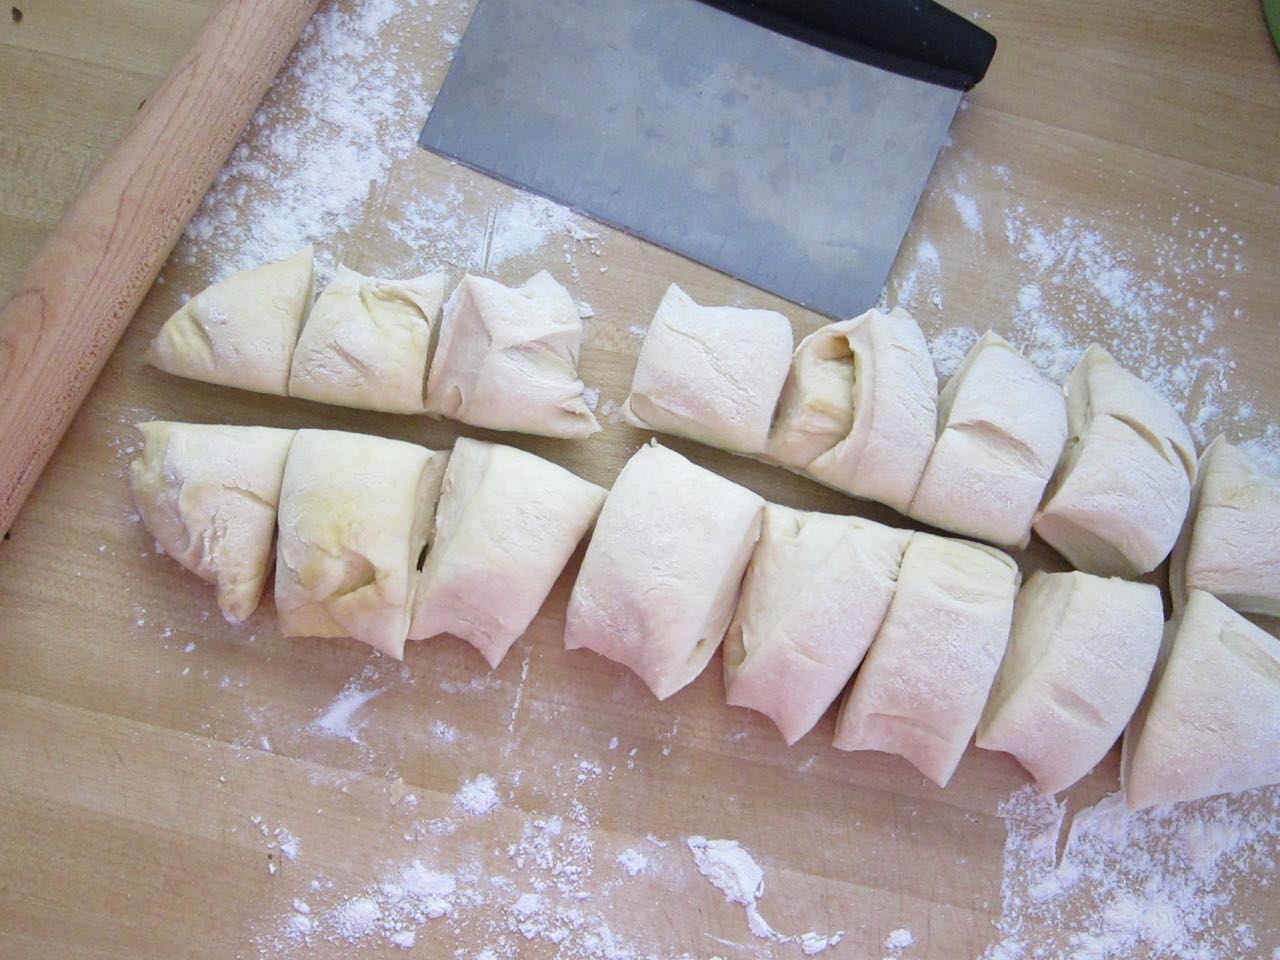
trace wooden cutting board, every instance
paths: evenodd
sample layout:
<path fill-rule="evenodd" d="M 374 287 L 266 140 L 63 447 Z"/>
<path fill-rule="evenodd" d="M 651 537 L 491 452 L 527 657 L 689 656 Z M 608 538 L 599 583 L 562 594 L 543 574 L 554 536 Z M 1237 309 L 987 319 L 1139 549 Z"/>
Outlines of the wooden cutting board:
<path fill-rule="evenodd" d="M 675 280 L 702 302 L 771 307 L 790 315 L 798 338 L 821 324 L 820 318 L 620 233 L 547 207 L 411 146 L 471 5 L 443 0 L 411 6 L 368 32 L 377 4 L 327 4 L 205 211 L 146 300 L 0 551 L 0 953 L 7 957 L 397 956 L 412 930 L 419 956 L 801 956 L 801 945 L 753 937 L 745 911 L 696 872 L 688 836 L 736 839 L 765 871 L 759 910 L 781 935 L 846 931 L 827 957 L 973 958 L 1011 933 L 1002 803 L 1026 781 L 1011 758 L 970 749 L 949 788 L 939 791 L 898 758 L 831 750 L 832 715 L 790 749 L 761 716 L 724 706 L 718 658 L 694 685 L 660 704 L 620 666 L 560 646 L 573 562 L 530 631 L 496 672 L 452 638 L 413 644 L 401 666 L 348 641 L 282 640 L 269 602 L 244 626 L 223 624 L 209 588 L 155 552 L 130 503 L 124 472 L 138 445 L 129 423 L 152 418 L 352 429 L 446 447 L 458 435 L 482 435 L 527 448 L 606 485 L 645 436 L 618 421 L 643 329 L 666 285 Z M 1043 0 L 989 0 L 977 16 L 1002 42 L 990 74 L 961 111 L 889 286 L 889 301 L 909 304 L 944 356 L 990 325 L 1052 365 L 1094 335 L 1179 398 L 1199 429 L 1274 440 L 1280 401 L 1273 328 L 1280 295 L 1280 69 L 1254 6 L 1208 11 L 1196 3 L 1059 7 Z M 483 269 L 507 283 L 550 268 L 589 313 L 582 371 L 607 430 L 582 444 L 487 434 L 452 425 L 258 396 L 169 378 L 142 365 L 144 345 L 182 300 L 333 199 L 315 239 L 323 256 L 371 272 Z M 676 440 L 672 447 L 783 504 L 894 521 L 894 516 L 767 467 Z M 1229 939 L 1240 922 L 1254 926 L 1259 957 L 1280 944 L 1276 903 L 1261 867 L 1247 883 L 1219 876 L 1204 888 L 1235 896 L 1211 931 Z M 1067 798 L 1075 811 L 1116 789 L 1115 752 Z M 289 147 L 297 135 L 322 174 L 304 191 Z M 1022 940 L 1047 944 L 1073 921 L 1030 920 Z M 349 95 L 318 94 L 314 77 L 349 78 Z M 1022 557 L 1027 567 L 1059 564 L 1041 544 Z M 332 142 L 346 134 L 350 150 L 323 153 L 307 144 Z M 386 106 L 380 89 L 425 97 Z M 897 929 L 911 930 L 912 946 L 884 945 Z M 395 892 L 415 881 L 428 890 L 415 901 Z"/>

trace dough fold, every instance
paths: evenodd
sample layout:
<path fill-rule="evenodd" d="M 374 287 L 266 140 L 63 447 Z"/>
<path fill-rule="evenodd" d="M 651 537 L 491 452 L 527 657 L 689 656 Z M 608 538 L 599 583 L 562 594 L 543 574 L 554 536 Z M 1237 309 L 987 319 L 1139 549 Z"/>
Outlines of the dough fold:
<path fill-rule="evenodd" d="M 429 540 L 447 454 L 396 440 L 338 431 L 299 430 L 286 464 L 280 500 L 275 601 L 284 636 L 352 637 L 400 660 L 409 626 L 419 557 Z"/>
<path fill-rule="evenodd" d="M 811 730 L 846 685 L 878 631 L 893 594 L 904 549 L 912 534 L 855 517 L 808 513 L 768 503 L 764 511 L 761 537 L 753 553 L 733 620 L 724 640 L 724 674 L 728 704 L 753 708 L 771 718 L 789 745 Z"/>
<path fill-rule="evenodd" d="M 130 490 L 144 524 L 163 551 L 199 577 L 216 585 L 218 605 L 225 617 L 234 624 L 246 620 L 257 607 L 273 559 L 272 546 L 283 473 L 295 431 L 260 427 L 206 425 L 157 421 L 136 424 L 144 443 L 141 455 L 129 464 Z"/>
<path fill-rule="evenodd" d="M 303 321 L 312 301 L 313 273 L 313 248 L 308 246 L 286 259 L 240 271 L 196 294 L 163 325 L 147 350 L 146 362 L 170 374 L 221 385 L 282 396 L 287 395 L 291 360 Z"/>
<path fill-rule="evenodd" d="M 510 288 L 492 280 L 467 274 L 445 304 L 437 349 L 428 376 L 425 411 L 480 427 L 564 438 L 582 438 L 602 429 L 583 399 L 584 385 L 577 374 L 583 324 L 571 296 L 548 272 L 542 270 L 519 287 Z"/>
<path fill-rule="evenodd" d="M 901 755 L 941 788 L 949 781 L 977 725 L 1008 640 L 1019 574 L 1011 557 L 987 546 L 917 532 L 912 534 L 901 562 L 897 587 L 883 623 L 841 708 L 833 746 L 845 750 L 878 750 Z"/>
<path fill-rule="evenodd" d="M 769 310 L 700 306 L 674 283 L 666 291 L 645 336 L 629 394 L 623 408 L 625 418 L 635 426 L 677 435 L 733 452 L 760 453 L 766 448 L 770 425 L 791 359 L 792 333 L 789 321 L 781 314 Z"/>
<path fill-rule="evenodd" d="M 608 491 L 538 456 L 510 447 L 459 437 L 444 474 L 432 546 L 426 557 L 415 601 L 416 611 L 409 637 L 420 640 L 446 632 L 468 641 L 495 667 L 535 617 L 578 544 L 596 518 Z"/>
<path fill-rule="evenodd" d="M 1157 586 L 1075 572 L 1049 574 L 1037 570 L 1022 587 L 1016 601 L 1010 642 L 977 731 L 976 743 L 980 748 L 1009 752 L 1031 774 L 1041 792 L 1051 794 L 1065 790 L 1092 770 L 1119 738 L 1142 697 L 1158 652 L 1164 624 L 1162 600 Z"/>
<path fill-rule="evenodd" d="M 368 277 L 339 264 L 335 276 L 318 297 L 306 321 L 293 354 L 288 390 L 290 396 L 344 406 L 406 414 L 423 412 L 428 355 L 432 332 L 444 299 L 446 279 L 442 272 L 401 280 L 384 280 Z"/>
<path fill-rule="evenodd" d="M 1034 525 L 1037 533 L 1077 568 L 1097 575 L 1135 577 L 1155 569 L 1170 554 L 1187 513 L 1195 470 L 1195 448 L 1188 430 L 1169 403 L 1148 384 L 1122 368 L 1101 346 L 1091 345 L 1072 373 L 1066 386 L 1070 441 Z"/>
<path fill-rule="evenodd" d="M 565 649 L 588 648 L 628 667 L 640 676 L 659 699 L 664 699 L 697 678 L 719 645 L 733 613 L 741 582 L 759 533 L 764 502 L 758 495 L 694 464 L 669 449 L 652 443 L 641 448 L 624 466 L 602 508 L 570 598 L 565 629 Z"/>

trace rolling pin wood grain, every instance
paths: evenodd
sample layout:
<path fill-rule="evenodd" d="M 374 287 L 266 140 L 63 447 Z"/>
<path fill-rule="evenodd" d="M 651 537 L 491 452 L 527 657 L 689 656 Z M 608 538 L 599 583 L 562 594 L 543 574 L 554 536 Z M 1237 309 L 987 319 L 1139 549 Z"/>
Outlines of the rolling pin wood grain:
<path fill-rule="evenodd" d="M 0 532 L 7 531 L 43 468 L 188 221 L 319 2 L 315 0 L 229 0 L 205 25 L 179 63 L 139 111 L 138 117 L 64 215 L 24 273 L 0 315 Z"/>

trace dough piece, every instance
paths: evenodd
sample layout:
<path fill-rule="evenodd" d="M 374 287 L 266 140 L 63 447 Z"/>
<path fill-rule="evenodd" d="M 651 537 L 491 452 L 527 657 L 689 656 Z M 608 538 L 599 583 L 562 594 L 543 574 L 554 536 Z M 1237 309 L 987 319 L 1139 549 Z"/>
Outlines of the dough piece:
<path fill-rule="evenodd" d="M 426 411 L 480 427 L 564 438 L 583 438 L 601 429 L 583 398 L 584 386 L 577 371 L 583 322 L 569 293 L 548 273 L 542 270 L 520 287 L 510 288 L 490 279 L 466 275 L 444 307 L 439 343 L 428 377 Z"/>
<path fill-rule="evenodd" d="M 666 291 L 645 336 L 628 397 L 623 408 L 626 419 L 635 426 L 677 435 L 733 452 L 758 453 L 765 451 L 771 422 L 790 364 L 793 338 L 790 323 L 784 315 L 769 310 L 700 306 L 674 283 Z"/>
<path fill-rule="evenodd" d="M 812 728 L 844 688 L 879 629 L 893 595 L 901 559 L 911 533 L 859 518 L 802 512 L 771 504 L 765 506 L 761 537 L 752 557 L 735 614 L 725 639 L 724 672 L 728 704 L 753 708 L 772 718 L 788 744 L 794 743 Z"/>
<path fill-rule="evenodd" d="M 939 435 L 909 510 L 909 515 L 931 525 L 1004 546 L 1025 547 L 1029 540 L 1032 520 L 1067 439 L 1067 411 L 1061 390 L 1042 376 L 1016 349 L 990 330 L 972 348 L 939 397 Z"/>
<path fill-rule="evenodd" d="M 460 437 L 446 467 L 436 519 L 434 541 L 422 571 L 410 639 L 425 639 L 447 631 L 473 644 L 495 668 L 533 620 L 582 537 L 586 534 L 603 504 L 607 491 L 544 459 L 511 447 Z"/>
<path fill-rule="evenodd" d="M 309 245 L 287 259 L 240 271 L 198 293 L 165 322 L 147 350 L 146 361 L 159 369 L 177 376 L 264 393 L 287 396 L 291 357 L 313 294 L 313 248 Z"/>
<path fill-rule="evenodd" d="M 144 440 L 142 454 L 129 465 L 132 496 L 145 526 L 165 553 L 202 579 L 216 584 L 218 606 L 230 623 L 244 622 L 256 609 L 273 560 L 272 545 L 285 462 L 296 431 L 262 427 L 222 426 L 155 421 L 136 425 Z"/>
<path fill-rule="evenodd" d="M 949 781 L 977 725 L 1007 643 L 1019 574 L 1010 556 L 983 545 L 914 532 L 903 556 L 897 588 L 883 623 L 842 706 L 833 745 L 842 750 L 878 750 L 900 754 L 941 788 Z"/>
<path fill-rule="evenodd" d="M 1009 752 L 1031 773 L 1042 793 L 1052 794 L 1068 788 L 1094 768 L 1120 736 L 1142 697 L 1159 649 L 1164 623 L 1162 598 L 1157 586 L 1075 572 L 1048 574 L 1038 570 L 1023 586 L 1016 601 L 1010 644 L 977 731 L 977 747 Z"/>
<path fill-rule="evenodd" d="M 760 530 L 763 498 L 687 460 L 678 454 L 653 442 L 641 448 L 624 466 L 604 504 L 571 595 L 566 622 L 565 649 L 589 648 L 634 670 L 661 700 L 695 680 L 719 646 L 734 610 L 742 579 Z"/>
<path fill-rule="evenodd" d="M 1066 387 L 1071 439 L 1035 524 L 1035 531 L 1078 569 L 1105 576 L 1135 577 L 1155 569 L 1168 555 L 1185 519 L 1195 474 L 1195 451 L 1191 435 L 1172 407 L 1152 387 L 1120 367 L 1104 349 L 1095 344 L 1090 346 L 1068 380 Z"/>
<path fill-rule="evenodd" d="M 937 430 L 937 380 L 925 339 L 916 321 L 905 311 L 897 308 L 888 315 L 872 309 L 855 319 L 827 325 L 804 339 L 797 350 L 783 396 L 770 450 L 774 458 L 846 493 L 886 504 L 903 513 L 910 503 L 933 448 Z"/>
<path fill-rule="evenodd" d="M 278 550 L 275 601 L 284 636 L 353 637 L 396 659 L 401 659 L 410 620 L 419 557 L 429 540 L 447 454 L 396 440 L 338 431 L 299 430 L 286 465 L 280 501 Z"/>
<path fill-rule="evenodd" d="M 1202 455 L 1194 498 L 1195 512 L 1183 535 L 1186 541 L 1174 555 L 1170 577 L 1176 610 L 1181 608 L 1184 590 L 1193 589 L 1208 591 L 1238 611 L 1280 617 L 1280 477 L 1265 472 L 1247 453 L 1218 437 Z"/>
<path fill-rule="evenodd" d="M 339 265 L 335 276 L 315 301 L 294 352 L 288 389 L 290 396 L 338 405 L 396 413 L 423 413 L 426 376 L 432 330 L 444 301 L 446 278 L 442 272 L 400 281 L 375 279 Z"/>
<path fill-rule="evenodd" d="M 1280 783 L 1280 641 L 1203 591 L 1191 590 L 1180 622 L 1173 623 L 1146 699 L 1125 733 L 1121 765 L 1122 783 L 1129 807 L 1133 810 Z"/>

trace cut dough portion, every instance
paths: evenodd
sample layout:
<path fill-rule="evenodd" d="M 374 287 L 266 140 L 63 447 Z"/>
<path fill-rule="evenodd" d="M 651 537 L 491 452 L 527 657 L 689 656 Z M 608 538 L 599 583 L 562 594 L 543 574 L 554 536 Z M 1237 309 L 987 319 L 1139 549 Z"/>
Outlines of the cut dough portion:
<path fill-rule="evenodd" d="M 1168 556 L 1185 519 L 1195 474 L 1195 448 L 1188 430 L 1171 406 L 1152 387 L 1120 367 L 1106 351 L 1096 344 L 1090 346 L 1068 380 L 1067 391 L 1071 443 L 1058 467 L 1044 505 L 1035 521 L 1035 530 L 1078 569 L 1101 575 L 1134 577 L 1153 570 Z"/>
<path fill-rule="evenodd" d="M 1180 621 L 1171 624 L 1151 688 L 1125 734 L 1121 765 L 1122 783 L 1130 809 L 1136 810 L 1159 804 L 1191 800 L 1280 782 L 1280 642 L 1208 593 L 1192 589 Z"/>
<path fill-rule="evenodd" d="M 641 448 L 624 466 L 603 506 L 570 599 L 565 632 L 566 649 L 589 648 L 634 670 L 660 700 L 666 698 L 697 678 L 719 645 L 732 615 L 744 573 L 760 532 L 763 498 L 699 466 L 653 442 Z"/>
<path fill-rule="evenodd" d="M 1062 391 L 1038 372 L 1028 360 L 1002 338 L 989 330 L 974 346 L 939 397 L 939 436 L 908 512 L 910 516 L 935 526 L 1004 546 L 1025 547 L 1029 540 L 1032 520 L 1067 439 L 1067 413 Z"/>
<path fill-rule="evenodd" d="M 1248 454 L 1219 437 L 1208 447 L 1201 458 L 1196 491 L 1194 495 L 1195 513 L 1182 537 L 1187 541 L 1175 552 L 1170 576 L 1175 608 L 1180 609 L 1185 589 L 1200 589 L 1211 593 L 1238 611 L 1280 617 L 1280 477 L 1266 473 Z"/>
<path fill-rule="evenodd" d="M 447 454 L 396 440 L 338 431 L 299 430 L 286 465 L 280 503 L 275 601 L 284 636 L 352 637 L 402 660 L 417 576 L 418 559 L 429 540 Z"/>
<path fill-rule="evenodd" d="M 428 377 L 426 411 L 480 427 L 565 438 L 583 438 L 601 429 L 583 398 L 584 386 L 577 371 L 583 324 L 571 295 L 548 273 L 542 270 L 520 287 L 510 288 L 490 279 L 467 275 L 445 304 L 438 347 Z"/>
<path fill-rule="evenodd" d="M 624 409 L 625 418 L 634 426 L 670 433 L 733 452 L 760 453 L 766 448 L 770 425 L 791 361 L 792 329 L 786 317 L 771 310 L 700 306 L 674 283 L 665 292 L 646 334 Z"/>
<path fill-rule="evenodd" d="M 903 513 L 910 503 L 933 448 L 937 430 L 937 380 L 925 338 L 917 323 L 905 310 L 897 309 L 887 314 L 872 310 L 852 320 L 831 324 L 806 337 L 799 346 L 783 396 L 771 446 L 774 458 L 846 493 L 886 504 Z"/>
<path fill-rule="evenodd" d="M 878 750 L 902 755 L 938 786 L 947 785 L 978 722 L 1007 643 L 1019 577 L 1017 566 L 1007 554 L 986 546 L 917 532 L 910 537 L 900 569 L 897 588 L 883 623 L 842 706 L 833 745 L 842 750 Z"/>
<path fill-rule="evenodd" d="M 196 294 L 163 325 L 147 350 L 146 361 L 162 371 L 196 380 L 270 394 L 287 395 L 291 358 L 313 296 L 313 248 L 309 245 L 291 257 L 236 273 Z"/>
<path fill-rule="evenodd" d="M 1094 768 L 1120 736 L 1142 697 L 1159 649 L 1164 624 L 1162 600 L 1157 586 L 1075 572 L 1048 574 L 1038 570 L 1022 588 L 1016 602 L 1010 643 L 977 732 L 977 747 L 1011 753 L 1031 773 L 1042 793 L 1052 794 L 1068 788 Z"/>
<path fill-rule="evenodd" d="M 283 473 L 295 431 L 260 427 L 206 425 L 155 421 L 136 425 L 144 440 L 142 454 L 130 464 L 130 482 L 134 500 L 145 526 L 165 553 L 201 578 L 217 585 L 217 603 L 224 616 L 234 624 L 246 620 L 256 609 L 273 559 L 272 546 Z"/>
<path fill-rule="evenodd" d="M 425 384 L 432 331 L 444 300 L 446 277 L 442 272 L 400 281 L 375 279 L 339 265 L 335 276 L 314 303 L 294 352 L 288 388 L 290 396 L 345 406 L 396 413 L 423 413 Z"/>
<path fill-rule="evenodd" d="M 738 606 L 725 638 L 724 671 L 728 704 L 753 708 L 772 718 L 789 745 L 809 731 L 844 688 L 879 629 L 893 594 L 901 560 L 911 533 L 859 518 L 802 512 L 771 504 L 765 507 L 761 537 L 751 559 Z"/>
<path fill-rule="evenodd" d="M 495 668 L 532 621 L 579 542 L 595 520 L 607 491 L 544 459 L 511 447 L 462 438 L 457 441 L 444 475 L 432 548 L 428 553 L 419 584 L 410 639 L 425 639 L 447 631 L 473 644 Z"/>

